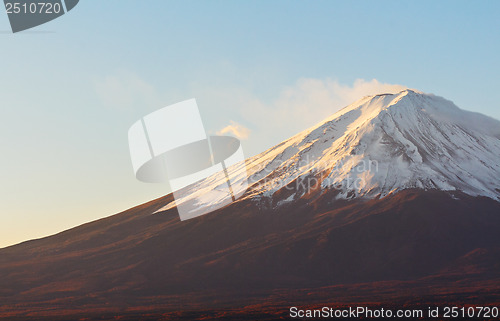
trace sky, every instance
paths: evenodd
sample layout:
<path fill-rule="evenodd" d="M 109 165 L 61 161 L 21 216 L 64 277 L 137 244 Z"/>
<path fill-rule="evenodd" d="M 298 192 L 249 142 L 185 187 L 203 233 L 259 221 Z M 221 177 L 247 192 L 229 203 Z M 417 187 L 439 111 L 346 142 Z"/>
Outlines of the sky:
<path fill-rule="evenodd" d="M 207 133 L 234 135 L 241 138 L 246 156 L 252 156 L 313 125 L 348 104 L 366 95 L 412 88 L 445 97 L 461 107 L 500 119 L 500 103 L 498 98 L 500 37 L 500 1 L 250 1 L 82 0 L 72 11 L 51 22 L 23 32 L 12 34 L 6 13 L 0 13 L 0 247 L 53 234 L 80 224 L 111 215 L 167 194 L 169 190 L 167 185 L 141 183 L 135 179 L 130 160 L 127 138 L 128 128 L 141 117 L 170 104 L 196 97 Z"/>

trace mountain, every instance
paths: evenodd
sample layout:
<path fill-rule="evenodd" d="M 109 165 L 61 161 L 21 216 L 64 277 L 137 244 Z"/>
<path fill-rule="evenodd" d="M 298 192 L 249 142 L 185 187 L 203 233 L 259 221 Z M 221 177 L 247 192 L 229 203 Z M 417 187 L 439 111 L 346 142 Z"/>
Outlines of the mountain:
<path fill-rule="evenodd" d="M 499 172 L 500 156 L 499 122 L 488 117 L 463 111 L 442 98 L 409 90 L 397 94 L 366 97 L 345 108 L 319 124 L 262 153 L 228 169 L 229 174 L 240 179 L 249 174 L 250 188 L 235 202 L 209 214 L 180 222 L 172 194 L 115 215 L 45 238 L 26 242 L 0 250 L 0 318 L 11 320 L 73 320 L 78 319 L 165 320 L 272 320 L 286 317 L 290 306 L 314 307 L 366 305 L 388 307 L 425 307 L 436 304 L 500 304 L 500 231 Z M 186 188 L 184 194 L 197 193 L 208 206 L 218 200 L 206 196 L 225 179 L 215 176 Z"/>

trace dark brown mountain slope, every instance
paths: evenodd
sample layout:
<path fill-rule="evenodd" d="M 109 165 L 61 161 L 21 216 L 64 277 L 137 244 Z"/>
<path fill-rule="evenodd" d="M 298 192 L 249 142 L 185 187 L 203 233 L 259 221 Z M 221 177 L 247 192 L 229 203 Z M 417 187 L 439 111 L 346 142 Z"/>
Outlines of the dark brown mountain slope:
<path fill-rule="evenodd" d="M 27 242 L 0 250 L 0 317 L 60 315 L 70 318 L 74 314 L 91 315 L 122 314 L 228 308 L 240 310 L 249 305 L 273 304 L 287 306 L 291 301 L 300 304 L 312 304 L 335 298 L 334 302 L 391 302 L 397 297 L 451 298 L 457 300 L 467 293 L 475 293 L 477 302 L 500 297 L 500 203 L 487 198 L 433 191 L 407 190 L 379 200 L 356 200 L 331 203 L 328 194 L 314 200 L 296 202 L 289 206 L 276 209 L 261 209 L 251 200 L 238 202 L 208 215 L 181 222 L 175 210 L 151 214 L 172 200 L 170 195 L 104 219 L 83 225 L 47 238 Z"/>

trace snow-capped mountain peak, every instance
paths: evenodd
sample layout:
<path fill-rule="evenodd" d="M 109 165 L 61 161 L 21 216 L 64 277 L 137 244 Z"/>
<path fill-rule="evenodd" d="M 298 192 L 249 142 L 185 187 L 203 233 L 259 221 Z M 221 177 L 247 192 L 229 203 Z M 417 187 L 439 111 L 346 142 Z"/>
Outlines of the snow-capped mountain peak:
<path fill-rule="evenodd" d="M 229 175 L 245 179 L 244 171 L 248 174 L 250 188 L 242 199 L 262 200 L 279 194 L 282 199 L 273 203 L 284 204 L 300 198 L 313 191 L 318 194 L 330 192 L 333 199 L 370 198 L 383 197 L 391 193 L 411 188 L 459 191 L 475 196 L 480 195 L 500 200 L 500 121 L 480 114 L 462 110 L 446 99 L 414 90 L 406 90 L 396 94 L 383 94 L 365 97 L 337 112 L 327 119 L 254 157 L 229 168 Z M 186 194 L 194 193 L 202 195 L 224 180 L 224 175 L 218 175 L 187 187 Z M 208 203 L 216 201 L 207 197 L 204 201 Z"/>

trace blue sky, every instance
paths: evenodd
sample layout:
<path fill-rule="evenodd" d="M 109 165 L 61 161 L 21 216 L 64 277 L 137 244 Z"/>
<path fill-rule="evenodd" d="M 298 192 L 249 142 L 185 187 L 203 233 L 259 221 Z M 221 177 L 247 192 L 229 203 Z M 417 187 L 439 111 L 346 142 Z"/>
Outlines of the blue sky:
<path fill-rule="evenodd" d="M 190 98 L 197 98 L 207 131 L 213 134 L 232 124 L 237 124 L 248 131 L 243 145 L 249 157 L 314 124 L 366 91 L 400 85 L 439 95 L 453 101 L 461 108 L 481 112 L 500 120 L 500 104 L 497 97 L 499 84 L 500 21 L 498 17 L 500 1 L 198 1 L 82 0 L 71 12 L 56 20 L 25 32 L 12 35 L 6 14 L 0 14 L 0 123 L 0 142 L 2 149 L 0 195 L 0 247 L 53 233 L 79 224 L 112 214 L 168 193 L 168 186 L 144 184 L 134 180 L 128 153 L 127 128 L 140 117 L 166 105 Z M 272 115 L 282 115 L 279 121 L 255 111 L 267 111 Z"/>

